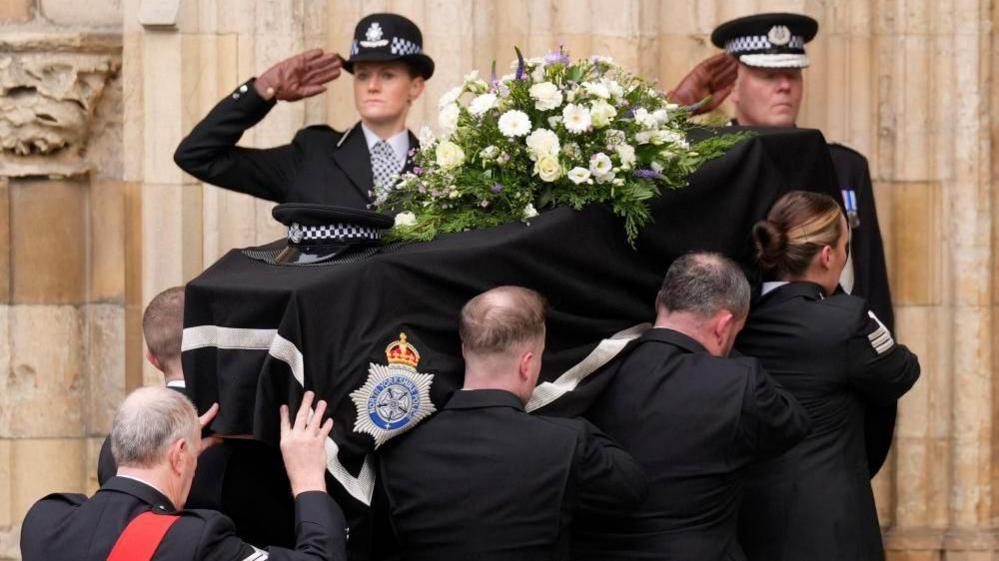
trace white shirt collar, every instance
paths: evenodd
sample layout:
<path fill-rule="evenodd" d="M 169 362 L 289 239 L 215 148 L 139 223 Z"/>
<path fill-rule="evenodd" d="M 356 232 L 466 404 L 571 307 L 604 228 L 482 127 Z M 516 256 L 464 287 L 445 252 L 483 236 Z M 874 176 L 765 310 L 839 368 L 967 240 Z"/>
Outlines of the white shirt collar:
<path fill-rule="evenodd" d="M 409 136 L 408 130 L 404 130 L 385 140 L 393 150 L 400 167 L 404 167 L 410 147 Z M 370 152 L 378 141 L 382 140 L 379 136 L 372 131 L 362 122 L 361 127 L 366 140 L 369 151 Z"/>
<path fill-rule="evenodd" d="M 149 482 L 145 480 L 135 476 L 131 475 L 126 475 L 118 473 L 116 476 L 125 478 L 133 480 L 141 483 L 150 487 L 154 489 L 158 492 L 165 497 L 167 496 L 163 491 L 156 486 Z"/>
<path fill-rule="evenodd" d="M 186 389 L 186 380 L 171 380 L 166 383 L 166 387 L 175 388 Z"/>
<path fill-rule="evenodd" d="M 763 283 L 762 288 L 762 296 L 784 285 L 789 283 L 786 281 L 769 281 Z"/>

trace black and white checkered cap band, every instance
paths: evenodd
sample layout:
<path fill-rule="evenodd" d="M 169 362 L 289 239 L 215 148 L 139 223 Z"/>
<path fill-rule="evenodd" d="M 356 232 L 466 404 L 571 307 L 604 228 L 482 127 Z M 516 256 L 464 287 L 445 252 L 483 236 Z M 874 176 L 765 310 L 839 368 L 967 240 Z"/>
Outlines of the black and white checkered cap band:
<path fill-rule="evenodd" d="M 392 55 L 403 56 L 417 54 L 422 54 L 422 48 L 417 44 L 404 38 L 398 37 L 393 37 L 390 42 L 390 51 Z M 357 40 L 352 42 L 351 55 L 356 55 L 360 53 L 361 46 Z"/>
<path fill-rule="evenodd" d="M 734 55 L 770 52 L 791 53 L 804 54 L 804 41 L 802 36 L 792 36 L 786 45 L 773 45 L 765 34 L 757 36 L 745 36 L 732 39 L 726 42 L 725 47 L 726 51 Z"/>
<path fill-rule="evenodd" d="M 376 228 L 345 223 L 338 223 L 329 225 L 313 226 L 304 226 L 294 222 L 289 228 L 288 240 L 294 243 L 300 243 L 304 241 L 319 241 L 328 240 L 332 241 L 345 240 L 379 240 L 382 232 Z"/>

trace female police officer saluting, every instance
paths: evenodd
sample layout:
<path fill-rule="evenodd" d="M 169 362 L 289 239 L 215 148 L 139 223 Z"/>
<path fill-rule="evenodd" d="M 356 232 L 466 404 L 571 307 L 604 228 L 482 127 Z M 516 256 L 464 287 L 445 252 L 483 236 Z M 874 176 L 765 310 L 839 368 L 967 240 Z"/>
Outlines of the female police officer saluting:
<path fill-rule="evenodd" d="M 781 456 L 751 468 L 740 518 L 740 539 L 750 560 L 860 560 L 883 559 L 880 530 L 869 480 L 864 438 L 864 403 L 892 404 L 914 384 L 920 373 L 917 357 L 894 339 L 862 299 L 836 290 L 847 259 L 849 227 L 837 201 L 823 194 L 800 192 L 787 193 L 773 206 L 766 219 L 755 225 L 753 235 L 761 268 L 768 280 L 735 344 L 740 352 L 758 358 L 768 372 L 803 405 L 812 420 L 813 431 L 805 440 Z"/>
<path fill-rule="evenodd" d="M 244 83 L 222 101 L 182 141 L 175 154 L 175 162 L 188 173 L 208 183 L 276 202 L 321 203 L 364 209 L 373 200 L 376 189 L 387 188 L 391 177 L 407 168 L 410 149 L 418 148 L 418 141 L 406 128 L 406 118 L 412 101 L 419 98 L 434 70 L 433 60 L 422 52 L 422 33 L 409 19 L 393 14 L 372 14 L 362 19 L 356 27 L 349 60 L 343 61 L 338 54 L 311 50 L 277 63 L 258 78 Z M 354 75 L 354 100 L 362 120 L 342 134 L 323 124 L 300 129 L 290 144 L 266 149 L 236 147 L 242 133 L 263 119 L 278 101 L 295 101 L 324 92 L 326 84 L 339 76 L 341 66 Z"/>

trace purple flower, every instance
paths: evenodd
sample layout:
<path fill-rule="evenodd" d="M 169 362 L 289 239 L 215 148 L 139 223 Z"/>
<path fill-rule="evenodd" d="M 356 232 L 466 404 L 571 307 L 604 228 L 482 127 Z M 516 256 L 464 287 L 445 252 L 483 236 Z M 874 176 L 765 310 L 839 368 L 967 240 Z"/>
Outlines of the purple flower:
<path fill-rule="evenodd" d="M 557 63 L 561 63 L 567 66 L 571 63 L 569 58 L 561 52 L 552 52 L 545 55 L 544 59 L 545 65 L 552 65 Z"/>
<path fill-rule="evenodd" d="M 503 189 L 503 185 L 499 183 L 495 183 L 491 188 L 491 191 L 496 194 L 502 193 Z"/>
<path fill-rule="evenodd" d="M 418 166 L 414 166 L 413 170 L 412 170 L 414 174 L 418 176 L 422 174 L 423 170 L 422 167 Z"/>
<path fill-rule="evenodd" d="M 635 177 L 642 179 L 653 180 L 661 180 L 666 179 L 664 175 L 652 169 L 645 168 L 639 169 L 634 172 Z"/>

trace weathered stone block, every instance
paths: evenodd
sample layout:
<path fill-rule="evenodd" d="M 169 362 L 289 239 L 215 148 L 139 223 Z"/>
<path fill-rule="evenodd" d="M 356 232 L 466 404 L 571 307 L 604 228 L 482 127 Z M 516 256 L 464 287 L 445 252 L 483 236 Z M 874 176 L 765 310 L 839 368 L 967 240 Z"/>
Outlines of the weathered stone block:
<path fill-rule="evenodd" d="M 85 263 L 87 252 L 85 245 L 86 205 L 88 185 L 85 180 L 25 180 L 13 182 L 10 186 L 10 208 L 12 271 L 12 302 L 18 304 L 73 304 L 86 301 Z"/>
<path fill-rule="evenodd" d="M 0 435 L 16 437 L 50 437 L 61 438 L 84 435 L 83 402 L 87 384 L 83 376 L 83 360 L 80 313 L 77 308 L 70 306 L 11 306 L 8 310 L 11 347 L 10 368 L 0 370 L 0 387 L 5 388 L 0 394 Z"/>
<path fill-rule="evenodd" d="M 99 2 L 80 2 L 72 0 L 39 0 L 41 15 L 50 22 L 57 25 L 79 27 L 116 27 L 120 29 L 122 25 L 122 0 L 103 0 Z"/>
<path fill-rule="evenodd" d="M 10 303 L 11 275 L 11 244 L 10 197 L 8 182 L 5 178 L 0 178 L 0 304 Z"/>
<path fill-rule="evenodd" d="M 82 438 L 70 439 L 17 439 L 12 441 L 13 469 L 13 499 L 11 503 L 14 520 L 20 521 L 35 502 L 46 495 L 55 492 L 70 492 L 83 493 L 86 489 L 86 479 L 84 465 L 86 458 L 86 440 Z"/>
<path fill-rule="evenodd" d="M 9 439 L 0 438 L 0 528 L 8 527 L 13 523 L 11 507 L 12 499 L 12 471 L 13 459 L 11 449 L 13 442 Z"/>
<path fill-rule="evenodd" d="M 100 487 L 97 475 L 97 469 L 99 461 L 100 453 L 106 435 L 91 437 L 86 439 L 86 458 L 84 466 L 86 475 L 85 492 L 88 496 L 92 496 Z"/>
<path fill-rule="evenodd" d="M 125 396 L 125 326 L 125 307 L 119 304 L 95 304 L 85 306 L 83 310 L 87 333 L 85 346 L 86 358 L 86 378 L 89 389 L 87 393 L 89 397 L 85 410 L 88 435 L 98 435 L 107 434 L 110 430 L 112 419 L 116 409 Z"/>
<path fill-rule="evenodd" d="M 892 196 L 892 225 L 891 238 L 893 242 L 892 286 L 892 296 L 896 306 L 913 305 L 933 305 L 942 302 L 943 267 L 942 263 L 942 230 L 940 214 L 942 203 L 940 184 L 935 182 L 918 182 L 914 183 L 894 183 L 890 185 Z"/>
<path fill-rule="evenodd" d="M 30 21 L 34 16 L 35 0 L 4 0 L 0 5 L 0 22 L 5 23 L 16 23 Z"/>
<path fill-rule="evenodd" d="M 90 264 L 90 286 L 89 301 L 123 303 L 125 295 L 126 205 L 126 184 L 118 181 L 93 181 L 89 190 L 90 238 L 89 246 Z"/>

